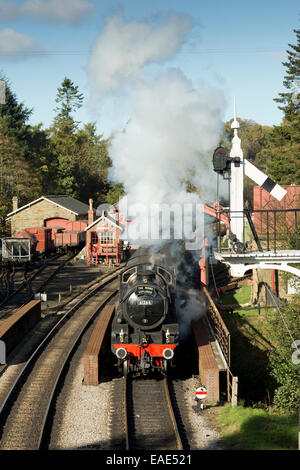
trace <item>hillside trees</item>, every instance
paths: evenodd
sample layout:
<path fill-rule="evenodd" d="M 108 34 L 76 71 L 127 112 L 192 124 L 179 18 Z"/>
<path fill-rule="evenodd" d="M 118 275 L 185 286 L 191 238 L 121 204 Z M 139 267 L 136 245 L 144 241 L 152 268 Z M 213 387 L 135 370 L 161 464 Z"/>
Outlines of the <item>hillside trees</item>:
<path fill-rule="evenodd" d="M 87 203 L 90 196 L 96 205 L 106 202 L 115 203 L 123 193 L 123 185 L 109 183 L 108 172 L 111 162 L 108 152 L 109 140 L 97 134 L 95 122 L 82 125 L 74 119 L 74 113 L 81 107 L 83 100 L 83 96 L 71 80 L 66 77 L 58 88 L 56 99 L 56 115 L 50 128 L 43 128 L 43 124 L 31 125 L 28 122 L 33 111 L 19 102 L 8 81 L 4 76 L 0 74 L 0 80 L 5 81 L 5 103 L 0 105 L 0 231 L 4 234 L 6 216 L 12 209 L 12 197 L 17 194 L 20 206 L 43 195 L 52 194 L 68 194 Z"/>
<path fill-rule="evenodd" d="M 0 229 L 1 233 L 5 233 L 5 215 L 12 210 L 11 200 L 13 195 L 17 195 L 22 202 L 25 203 L 39 195 L 41 190 L 41 180 L 39 170 L 39 165 L 36 160 L 32 151 L 31 140 L 32 136 L 38 134 L 38 130 L 34 131 L 32 127 L 28 124 L 28 119 L 32 111 L 25 107 L 23 103 L 19 103 L 7 79 L 1 74 L 0 79 L 5 82 L 5 103 L 0 105 Z"/>
<path fill-rule="evenodd" d="M 83 128 L 79 128 L 79 122 L 75 121 L 73 114 L 82 106 L 83 100 L 83 95 L 69 78 L 65 77 L 57 92 L 56 103 L 59 105 L 54 109 L 58 112 L 54 119 L 53 124 L 49 130 L 51 151 L 54 157 L 56 192 L 67 194 L 73 197 L 78 198 L 84 202 L 88 202 L 89 197 L 92 197 L 96 205 L 107 201 L 106 196 L 109 191 L 113 191 L 113 196 L 116 196 L 114 190 L 114 184 L 110 184 L 108 180 L 108 168 L 112 165 L 108 153 L 109 140 L 103 139 L 103 135 L 98 135 L 96 129 L 96 124 L 92 122 L 83 125 Z M 110 195 L 110 202 L 116 203 L 118 199 Z"/>
<path fill-rule="evenodd" d="M 289 44 L 290 50 L 287 50 L 288 60 L 282 64 L 286 67 L 286 74 L 284 78 L 283 84 L 286 89 L 285 93 L 279 93 L 278 97 L 273 100 L 279 103 L 279 109 L 284 112 L 283 123 L 279 126 L 275 126 L 270 136 L 270 142 L 267 151 L 269 152 L 268 169 L 270 176 L 280 184 L 300 184 L 300 30 L 295 30 L 297 42 L 296 45 Z"/>
<path fill-rule="evenodd" d="M 74 119 L 71 113 L 82 107 L 83 95 L 78 90 L 78 88 L 69 78 L 65 77 L 57 92 L 56 101 L 58 105 L 54 110 L 58 112 L 54 119 L 53 124 L 49 131 L 51 139 L 51 147 L 54 155 L 56 166 L 56 183 L 59 191 L 70 196 L 77 197 L 79 192 L 79 184 L 76 177 L 76 160 L 75 156 L 77 139 L 76 134 L 78 124 Z"/>
<path fill-rule="evenodd" d="M 299 407 L 299 389 L 300 357 L 300 339 L 299 335 L 300 327 L 299 307 L 300 295 L 295 295 L 293 300 L 291 300 L 286 304 L 281 304 L 280 309 L 269 315 L 266 321 L 266 328 L 269 339 L 275 347 L 270 354 L 269 363 L 270 374 L 275 378 L 277 384 L 274 396 L 274 403 L 275 407 L 283 411 L 296 412 Z"/>

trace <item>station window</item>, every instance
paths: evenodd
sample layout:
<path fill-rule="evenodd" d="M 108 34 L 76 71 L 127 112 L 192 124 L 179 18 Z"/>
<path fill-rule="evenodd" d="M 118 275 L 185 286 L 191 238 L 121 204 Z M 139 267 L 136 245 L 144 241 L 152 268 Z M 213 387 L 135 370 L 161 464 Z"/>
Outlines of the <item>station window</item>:
<path fill-rule="evenodd" d="M 97 232 L 91 232 L 91 243 L 93 244 L 97 244 L 98 242 L 98 236 Z"/>
<path fill-rule="evenodd" d="M 114 241 L 114 232 L 100 232 L 100 240 L 101 244 L 112 244 Z"/>

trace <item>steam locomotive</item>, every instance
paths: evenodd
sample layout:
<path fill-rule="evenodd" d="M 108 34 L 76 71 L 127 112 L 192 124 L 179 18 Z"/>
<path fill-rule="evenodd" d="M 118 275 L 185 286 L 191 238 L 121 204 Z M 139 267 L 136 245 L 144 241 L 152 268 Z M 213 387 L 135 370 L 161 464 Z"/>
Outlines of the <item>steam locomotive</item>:
<path fill-rule="evenodd" d="M 111 351 L 116 355 L 120 372 L 126 375 L 130 372 L 136 375 L 145 375 L 156 370 L 166 373 L 173 361 L 175 350 L 179 340 L 179 327 L 176 315 L 175 302 L 175 291 L 176 281 L 175 270 L 154 260 L 153 256 L 138 256 L 130 260 L 120 274 L 119 300 L 112 325 L 111 336 Z"/>

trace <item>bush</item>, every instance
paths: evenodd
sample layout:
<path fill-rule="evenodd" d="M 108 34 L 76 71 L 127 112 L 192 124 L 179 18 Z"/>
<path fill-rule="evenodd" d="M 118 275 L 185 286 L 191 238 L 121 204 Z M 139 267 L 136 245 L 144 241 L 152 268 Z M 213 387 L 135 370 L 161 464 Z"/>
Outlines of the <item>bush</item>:
<path fill-rule="evenodd" d="M 275 347 L 270 353 L 269 364 L 270 373 L 275 379 L 278 385 L 275 391 L 273 404 L 280 410 L 291 412 L 296 411 L 299 406 L 299 383 L 300 369 L 299 358 L 295 353 L 296 349 L 293 346 L 293 340 L 300 340 L 300 317 L 299 307 L 300 303 L 300 295 L 295 295 L 294 300 L 280 306 L 280 311 L 276 310 L 265 319 L 267 323 L 266 328 L 268 332 L 269 339 Z M 300 341 L 299 342 L 298 349 L 300 349 Z"/>

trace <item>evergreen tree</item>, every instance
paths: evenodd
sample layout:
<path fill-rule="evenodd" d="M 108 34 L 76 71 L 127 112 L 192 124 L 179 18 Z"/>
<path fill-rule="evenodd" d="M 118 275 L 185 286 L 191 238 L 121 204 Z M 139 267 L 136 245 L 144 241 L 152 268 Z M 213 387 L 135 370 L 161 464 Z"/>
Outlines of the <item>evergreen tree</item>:
<path fill-rule="evenodd" d="M 22 141 L 27 151 L 27 140 L 29 133 L 29 126 L 27 122 L 29 118 L 32 113 L 32 109 L 26 108 L 24 104 L 17 101 L 16 95 L 12 92 L 10 83 L 2 72 L 0 75 L 0 80 L 4 81 L 5 85 L 5 103 L 0 106 L 0 121 L 3 131 L 6 135 L 15 137 L 21 141 Z"/>
<path fill-rule="evenodd" d="M 95 123 L 87 123 L 82 130 L 77 131 L 76 160 L 76 170 L 77 180 L 80 184 L 79 189 L 79 196 L 82 201 L 88 202 L 88 198 L 92 196 L 92 197 L 96 206 L 104 202 L 105 196 L 109 188 L 109 184 L 107 179 L 108 175 L 108 169 L 111 165 L 111 161 L 108 154 L 108 140 L 103 139 L 101 135 L 97 135 Z"/>
<path fill-rule="evenodd" d="M 287 44 L 292 50 L 287 50 L 288 60 L 282 64 L 287 68 L 283 83 L 284 87 L 290 91 L 283 93 L 279 93 L 279 98 L 275 98 L 274 100 L 282 105 L 277 107 L 284 112 L 285 120 L 292 123 L 296 120 L 299 125 L 300 97 L 300 30 L 293 30 L 296 35 L 297 41 L 297 45 Z"/>
<path fill-rule="evenodd" d="M 23 103 L 19 103 L 15 95 L 11 89 L 11 85 L 2 73 L 0 78 L 5 84 L 5 103 L 0 105 L 0 218 L 1 232 L 5 233 L 5 222 L 6 214 L 12 210 L 12 196 L 18 195 L 21 204 L 26 203 L 37 197 L 41 194 L 41 180 L 37 155 L 39 155 L 39 150 L 35 155 L 31 148 L 33 131 L 27 120 L 33 111 L 25 107 Z"/>
<path fill-rule="evenodd" d="M 281 126 L 274 126 L 273 130 L 270 136 L 270 142 L 266 149 L 269 155 L 268 162 L 268 173 L 278 184 L 300 184 L 300 86 L 300 30 L 294 30 L 297 38 L 297 45 L 288 44 L 291 49 L 287 51 L 288 60 L 282 64 L 286 67 L 286 74 L 284 78 L 283 84 L 288 91 L 284 93 L 280 93 L 278 98 L 273 99 L 279 104 L 278 108 L 284 112 L 284 117 Z"/>
<path fill-rule="evenodd" d="M 55 109 L 58 113 L 54 119 L 53 125 L 50 131 L 52 147 L 56 158 L 57 174 L 57 180 L 58 191 L 72 196 L 77 198 L 79 191 L 79 185 L 76 176 L 76 145 L 77 141 L 76 132 L 78 124 L 73 118 L 71 113 L 75 111 L 81 107 L 83 99 L 83 95 L 79 93 L 78 88 L 69 78 L 65 77 L 61 85 L 58 89 L 56 101 L 59 105 Z"/>
<path fill-rule="evenodd" d="M 75 129 L 77 123 L 73 119 L 71 113 L 77 110 L 82 106 L 83 98 L 83 94 L 79 93 L 78 88 L 69 78 L 65 77 L 62 83 L 61 87 L 58 88 L 57 96 L 55 101 L 59 104 L 55 109 L 58 113 L 55 120 L 57 127 L 69 125 L 71 130 Z"/>

